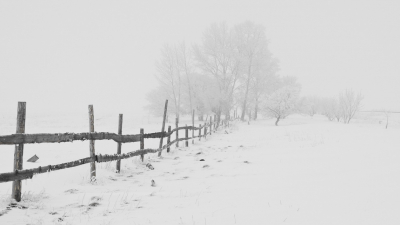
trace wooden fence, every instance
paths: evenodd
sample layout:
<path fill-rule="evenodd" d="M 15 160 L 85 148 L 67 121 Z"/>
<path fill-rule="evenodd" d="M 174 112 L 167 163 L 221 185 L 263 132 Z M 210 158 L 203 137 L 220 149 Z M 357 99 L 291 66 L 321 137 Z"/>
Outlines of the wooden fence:
<path fill-rule="evenodd" d="M 51 134 L 47 133 L 37 134 L 25 134 L 25 122 L 26 102 L 18 102 L 17 130 L 16 134 L 0 136 L 0 145 L 15 145 L 14 164 L 14 172 L 0 173 L 0 183 L 13 181 L 12 198 L 19 202 L 21 199 L 21 180 L 32 178 L 34 174 L 44 173 L 79 166 L 85 164 L 90 163 L 90 173 L 91 181 L 95 181 L 96 177 L 96 169 L 95 164 L 104 162 L 117 161 L 116 167 L 116 171 L 120 172 L 120 160 L 138 156 L 143 160 L 144 155 L 150 153 L 158 153 L 159 157 L 164 149 L 170 152 L 170 147 L 174 144 L 178 147 L 180 141 L 185 141 L 185 147 L 189 146 L 189 140 L 192 139 L 192 145 L 195 138 L 205 138 L 220 127 L 228 127 L 230 120 L 224 120 L 217 121 L 215 116 L 213 121 L 211 116 L 209 120 L 195 128 L 194 123 L 194 110 L 192 116 L 192 126 L 178 126 L 178 119 L 176 119 L 176 127 L 172 130 L 170 125 L 167 132 L 165 130 L 165 123 L 168 101 L 166 101 L 165 105 L 163 122 L 161 132 L 151 133 L 145 133 L 143 128 L 140 129 L 140 134 L 130 134 L 122 135 L 122 125 L 123 115 L 119 114 L 119 119 L 118 134 L 105 132 L 94 132 L 94 119 L 93 106 L 89 105 L 89 132 L 85 133 L 59 133 Z M 79 141 L 85 141 L 90 140 L 90 156 L 86 158 L 75 160 L 75 161 L 29 169 L 22 170 L 23 158 L 23 150 L 24 144 L 43 143 L 57 143 Z M 118 143 L 117 154 L 96 155 L 94 141 L 97 140 L 112 140 Z M 121 148 L 123 143 L 131 143 L 133 142 L 140 142 L 140 149 L 126 153 L 121 154 Z M 144 140 L 150 138 L 160 138 L 160 144 L 158 148 L 144 148 Z M 185 130 L 185 137 L 179 138 L 179 130 Z M 163 146 L 163 138 L 167 138 L 167 143 Z M 170 140 L 175 131 L 175 140 Z M 192 134 L 189 138 L 189 130 L 192 130 Z M 198 130 L 198 135 L 194 135 L 196 130 Z"/>

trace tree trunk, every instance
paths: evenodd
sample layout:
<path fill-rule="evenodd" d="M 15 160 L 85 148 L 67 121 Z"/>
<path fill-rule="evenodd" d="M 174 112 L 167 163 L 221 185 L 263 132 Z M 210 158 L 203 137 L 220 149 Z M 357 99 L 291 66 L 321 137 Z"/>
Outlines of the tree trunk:
<path fill-rule="evenodd" d="M 230 112 L 228 109 L 225 113 L 225 119 L 229 120 L 230 118 Z"/>
<path fill-rule="evenodd" d="M 280 119 L 280 115 L 278 118 L 277 116 L 277 119 L 275 123 L 275 126 L 278 126 L 278 123 Z"/>
<path fill-rule="evenodd" d="M 254 120 L 256 120 L 258 116 L 258 102 L 256 99 L 254 114 Z"/>

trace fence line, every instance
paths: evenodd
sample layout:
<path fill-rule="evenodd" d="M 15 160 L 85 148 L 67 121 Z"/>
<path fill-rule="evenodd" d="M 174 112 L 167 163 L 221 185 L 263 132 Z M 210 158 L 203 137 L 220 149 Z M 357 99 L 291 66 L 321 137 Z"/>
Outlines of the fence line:
<path fill-rule="evenodd" d="M 113 161 L 117 161 L 116 168 L 118 173 L 120 169 L 120 160 L 130 158 L 136 156 L 141 156 L 142 161 L 145 154 L 156 153 L 160 156 L 163 149 L 167 149 L 168 153 L 170 147 L 175 144 L 178 148 L 180 141 L 186 141 L 186 146 L 188 146 L 188 140 L 192 139 L 192 144 L 194 143 L 194 139 L 203 137 L 206 139 L 207 135 L 211 135 L 214 130 L 214 134 L 219 126 L 229 127 L 229 120 L 226 119 L 217 121 L 215 117 L 213 122 L 210 116 L 210 121 L 196 127 L 194 125 L 194 110 L 192 116 L 192 126 L 178 126 L 178 118 L 176 121 L 176 128 L 171 130 L 170 125 L 167 132 L 164 131 L 165 125 L 165 118 L 167 107 L 167 101 L 166 103 L 164 113 L 162 132 L 150 133 L 145 134 L 143 128 L 140 129 L 140 134 L 134 134 L 122 135 L 122 114 L 119 115 L 119 121 L 118 134 L 106 132 L 94 132 L 94 124 L 89 122 L 91 132 L 85 133 L 60 133 L 24 134 L 23 131 L 19 133 L 10 135 L 0 136 L 0 145 L 11 145 L 22 146 L 25 144 L 44 143 L 57 143 L 89 140 L 93 145 L 90 145 L 90 157 L 84 158 L 69 162 L 30 169 L 22 170 L 22 157 L 20 160 L 21 167 L 14 168 L 14 172 L 4 173 L 0 173 L 0 183 L 13 181 L 15 183 L 20 184 L 21 180 L 32 179 L 34 174 L 38 174 L 53 171 L 70 168 L 90 163 L 93 167 L 91 165 L 91 181 L 95 180 L 96 171 L 95 168 L 95 162 L 100 163 Z M 95 155 L 94 140 L 112 140 L 118 143 L 117 154 Z M 122 143 L 131 143 L 134 142 L 140 142 L 140 149 L 126 153 L 120 154 Z M 160 145 L 158 149 L 144 148 L 144 139 L 160 138 Z M 20 202 L 21 185 L 19 185 L 12 197 Z M 89 105 L 89 120 L 93 119 L 93 106 Z M 178 134 L 180 130 L 185 130 L 185 137 L 180 139 Z M 176 139 L 171 141 L 171 137 L 176 131 Z M 167 144 L 162 145 L 162 139 L 167 138 Z M 194 130 L 199 130 L 199 134 L 195 137 Z M 192 130 L 192 137 L 188 137 L 189 130 Z M 19 117 L 25 124 L 25 117 Z M 204 128 L 203 135 L 201 131 Z M 13 192 L 15 188 L 13 184 Z"/>

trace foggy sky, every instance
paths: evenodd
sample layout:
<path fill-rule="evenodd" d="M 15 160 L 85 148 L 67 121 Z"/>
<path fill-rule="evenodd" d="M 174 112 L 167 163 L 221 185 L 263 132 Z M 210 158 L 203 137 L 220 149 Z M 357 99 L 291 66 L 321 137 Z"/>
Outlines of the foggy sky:
<path fill-rule="evenodd" d="M 212 23 L 225 21 L 231 26 L 248 20 L 265 25 L 271 52 L 280 60 L 280 75 L 296 76 L 302 85 L 302 95 L 335 96 L 347 87 L 365 95 L 364 109 L 383 109 L 400 110 L 400 41 L 400 1 L 230 1 L 108 1 L 8 1 L 2 0 L 0 6 L 0 113 L 15 115 L 18 101 L 27 101 L 27 112 L 87 112 L 87 105 L 94 104 L 95 110 L 117 113 L 129 113 L 142 110 L 145 104 L 145 94 L 156 85 L 154 77 L 156 61 L 160 55 L 160 49 L 163 44 L 184 41 L 188 44 L 200 42 L 203 31 Z"/>

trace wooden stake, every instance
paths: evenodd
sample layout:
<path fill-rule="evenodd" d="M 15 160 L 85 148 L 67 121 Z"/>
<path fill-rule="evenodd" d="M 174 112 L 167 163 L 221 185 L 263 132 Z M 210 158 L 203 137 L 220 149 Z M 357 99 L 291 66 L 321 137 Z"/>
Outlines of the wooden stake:
<path fill-rule="evenodd" d="M 168 103 L 168 99 L 167 101 L 166 99 L 165 104 L 163 119 L 162 128 L 161 132 L 164 132 L 165 130 L 165 124 L 167 111 Z M 163 141 L 163 137 L 160 138 L 160 142 L 159 146 L 160 150 L 158 154 L 159 158 L 161 156 L 162 150 Z"/>
<path fill-rule="evenodd" d="M 171 135 L 168 135 L 167 142 L 168 146 L 170 143 L 170 139 Z M 168 133 L 172 132 L 171 131 L 171 126 L 168 126 Z M 168 154 L 170 151 L 170 147 L 168 147 L 167 150 Z"/>
<path fill-rule="evenodd" d="M 194 128 L 194 118 L 195 110 L 193 110 L 192 115 L 192 125 Z M 194 129 L 192 129 L 192 144 L 194 144 Z"/>
<path fill-rule="evenodd" d="M 214 134 L 215 132 L 217 127 L 216 120 L 216 115 L 214 115 Z"/>
<path fill-rule="evenodd" d="M 89 108 L 89 132 L 95 132 L 94 129 L 94 116 L 93 105 L 89 105 L 88 110 Z M 97 181 L 96 180 L 96 166 L 95 161 L 90 163 L 90 176 L 91 182 Z M 95 151 L 95 142 L 94 140 L 90 140 L 90 157 L 94 158 L 96 156 Z"/>
<path fill-rule="evenodd" d="M 212 133 L 212 117 L 211 115 L 209 124 L 210 132 L 210 136 Z"/>
<path fill-rule="evenodd" d="M 118 134 L 122 134 L 122 128 L 123 118 L 123 114 L 119 114 L 118 132 Z M 120 171 L 121 164 L 121 160 L 117 160 L 116 165 L 116 172 L 119 173 Z M 121 154 L 122 143 L 119 142 L 118 145 L 117 150 L 117 154 Z"/>
<path fill-rule="evenodd" d="M 204 137 L 206 140 L 207 132 L 207 122 L 205 122 L 204 125 Z"/>
<path fill-rule="evenodd" d="M 176 147 L 179 147 L 179 140 L 178 142 L 179 136 L 179 131 L 177 131 L 179 130 L 175 131 L 176 135 Z M 176 128 L 178 128 L 178 121 L 179 123 L 178 119 L 179 120 L 177 116 L 176 121 L 175 125 L 176 123 Z"/>
<path fill-rule="evenodd" d="M 142 128 L 140 128 L 140 136 L 141 134 L 140 139 L 140 149 L 144 149 L 144 135 L 143 137 L 144 133 L 144 129 Z M 142 163 L 144 160 L 144 154 L 143 154 L 140 156 L 141 158 Z"/>
<path fill-rule="evenodd" d="M 25 133 L 26 108 L 26 102 L 18 102 L 17 118 L 17 122 L 16 133 Z M 14 171 L 21 170 L 23 169 L 23 154 L 24 144 L 17 144 L 19 145 L 15 145 L 14 162 Z M 21 184 L 21 180 L 15 180 L 17 181 L 13 181 L 12 190 L 12 198 L 19 202 L 21 201 L 21 191 L 22 187 Z"/>
<path fill-rule="evenodd" d="M 199 124 L 199 142 L 201 139 L 201 124 Z"/>
<path fill-rule="evenodd" d="M 186 139 L 185 144 L 186 142 L 186 147 L 190 146 L 188 144 L 188 130 L 187 125 L 186 123 L 185 133 L 185 137 Z"/>

